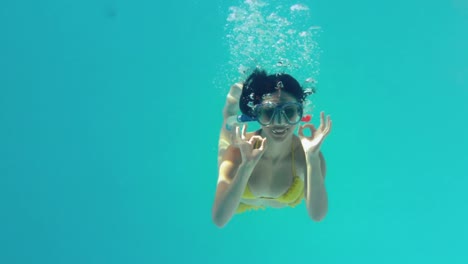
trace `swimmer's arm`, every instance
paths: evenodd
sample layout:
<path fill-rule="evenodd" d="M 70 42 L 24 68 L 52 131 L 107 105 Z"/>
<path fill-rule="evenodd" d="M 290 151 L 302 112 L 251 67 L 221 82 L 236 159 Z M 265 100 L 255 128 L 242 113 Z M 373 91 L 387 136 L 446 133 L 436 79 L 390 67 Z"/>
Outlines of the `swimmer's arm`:
<path fill-rule="evenodd" d="M 326 216 L 328 209 L 328 196 L 326 191 L 325 182 L 325 176 L 326 172 L 325 161 L 322 152 L 317 155 L 306 155 L 307 163 L 307 173 L 305 181 L 305 192 L 306 206 L 308 213 L 312 220 L 316 221 L 320 221 Z"/>
<path fill-rule="evenodd" d="M 229 148 L 226 152 L 225 156 L 219 167 L 219 177 L 216 191 L 214 204 L 212 208 L 212 218 L 214 223 L 219 227 L 223 227 L 231 220 L 237 209 L 242 195 L 252 172 L 255 167 L 255 164 L 245 163 L 241 161 L 239 150 L 235 148 Z"/>

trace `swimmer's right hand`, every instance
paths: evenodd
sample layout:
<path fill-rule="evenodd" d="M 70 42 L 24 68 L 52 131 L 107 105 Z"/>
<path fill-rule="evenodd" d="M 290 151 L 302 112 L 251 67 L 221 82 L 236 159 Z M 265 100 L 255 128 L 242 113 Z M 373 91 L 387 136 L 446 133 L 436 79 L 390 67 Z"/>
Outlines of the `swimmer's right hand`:
<path fill-rule="evenodd" d="M 261 136 L 257 135 L 252 136 L 248 141 L 246 138 L 246 134 L 245 132 L 248 124 L 244 124 L 240 133 L 240 127 L 236 125 L 236 130 L 235 137 L 233 141 L 233 145 L 239 148 L 242 158 L 242 163 L 255 165 L 260 159 L 264 153 L 267 146 L 266 143 L 266 138 L 262 138 Z M 255 144 L 258 141 L 262 142 L 259 148 L 254 148 Z"/>

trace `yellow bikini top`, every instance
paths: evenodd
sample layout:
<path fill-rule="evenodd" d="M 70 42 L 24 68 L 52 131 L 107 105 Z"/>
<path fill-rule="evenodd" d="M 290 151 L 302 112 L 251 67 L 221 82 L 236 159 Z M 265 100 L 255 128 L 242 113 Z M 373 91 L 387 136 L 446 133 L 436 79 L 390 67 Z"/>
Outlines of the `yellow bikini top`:
<path fill-rule="evenodd" d="M 293 181 L 290 187 L 284 194 L 279 197 L 275 198 L 267 198 L 269 199 L 293 206 L 301 202 L 301 201 L 304 196 L 304 183 L 299 176 L 297 176 L 295 169 L 294 149 L 292 145 L 292 163 Z M 243 199 L 255 199 L 259 198 L 253 195 L 249 188 L 247 183 L 247 185 L 242 196 Z M 254 145 L 255 149 L 260 146 Z M 261 197 L 262 199 L 266 197 Z"/>

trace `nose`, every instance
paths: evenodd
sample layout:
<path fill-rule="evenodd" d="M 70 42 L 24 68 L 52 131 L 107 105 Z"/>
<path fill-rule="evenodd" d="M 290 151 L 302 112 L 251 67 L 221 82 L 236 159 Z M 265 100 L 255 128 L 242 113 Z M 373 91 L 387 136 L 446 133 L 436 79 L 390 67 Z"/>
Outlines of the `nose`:
<path fill-rule="evenodd" d="M 275 124 L 282 125 L 285 120 L 283 116 L 282 111 L 276 111 L 275 115 L 273 119 L 273 123 Z"/>

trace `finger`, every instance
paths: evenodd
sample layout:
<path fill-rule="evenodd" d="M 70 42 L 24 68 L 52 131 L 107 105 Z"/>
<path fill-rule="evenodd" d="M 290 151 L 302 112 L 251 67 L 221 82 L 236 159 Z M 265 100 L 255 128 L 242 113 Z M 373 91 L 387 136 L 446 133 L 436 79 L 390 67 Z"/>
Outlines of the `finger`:
<path fill-rule="evenodd" d="M 256 135 L 254 136 L 252 136 L 249 141 L 250 144 L 254 144 L 254 142 L 258 140 L 261 141 L 262 139 L 260 136 Z"/>
<path fill-rule="evenodd" d="M 321 111 L 320 114 L 320 123 L 319 127 L 323 127 L 326 126 L 324 119 L 324 111 Z"/>
<path fill-rule="evenodd" d="M 240 128 L 238 125 L 236 128 L 236 139 L 239 143 L 240 140 L 242 140 L 240 132 Z"/>
<path fill-rule="evenodd" d="M 332 122 L 330 116 L 328 118 L 328 129 L 327 133 L 329 133 L 331 130 L 332 126 Z"/>
<path fill-rule="evenodd" d="M 311 131 L 313 133 L 317 130 L 315 126 L 312 124 L 307 124 L 303 127 L 308 127 Z"/>
<path fill-rule="evenodd" d="M 266 149 L 266 138 L 263 138 L 262 141 L 262 143 L 258 150 L 263 151 Z"/>
<path fill-rule="evenodd" d="M 310 124 L 310 128 L 313 134 L 314 133 L 318 130 L 317 129 L 313 124 Z"/>
<path fill-rule="evenodd" d="M 237 136 L 238 140 L 243 140 L 243 125 L 241 126 L 237 129 Z"/>
<path fill-rule="evenodd" d="M 306 136 L 304 134 L 304 130 L 305 128 L 309 128 L 311 131 L 312 136 L 313 134 L 316 130 L 315 126 L 312 124 L 309 123 L 304 125 L 301 128 L 301 136 L 305 137 L 303 136 Z"/>
<path fill-rule="evenodd" d="M 302 137 L 304 136 L 303 132 L 304 126 L 299 126 L 298 133 L 299 136 Z"/>
<path fill-rule="evenodd" d="M 246 136 L 246 133 L 247 123 L 243 125 L 242 132 L 242 140 L 245 140 Z"/>
<path fill-rule="evenodd" d="M 331 116 L 327 115 L 327 119 L 326 124 L 325 122 L 323 126 L 324 126 L 323 130 L 324 134 L 327 134 L 329 130 L 330 124 L 330 117 Z"/>

